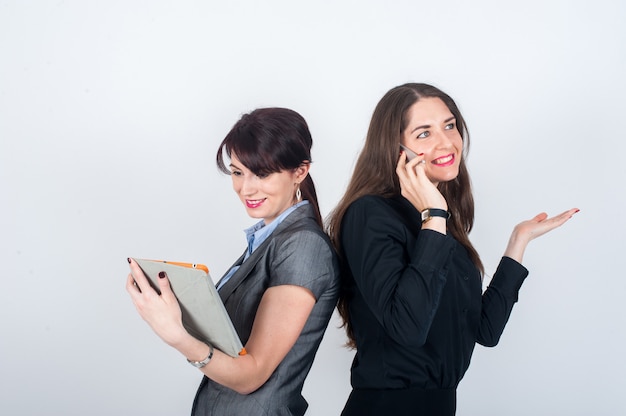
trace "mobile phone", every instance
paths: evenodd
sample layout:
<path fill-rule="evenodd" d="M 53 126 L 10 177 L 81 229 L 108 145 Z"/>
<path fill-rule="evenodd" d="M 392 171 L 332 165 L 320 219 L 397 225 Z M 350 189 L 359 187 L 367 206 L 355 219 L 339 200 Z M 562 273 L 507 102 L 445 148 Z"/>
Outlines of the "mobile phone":
<path fill-rule="evenodd" d="M 406 152 L 407 157 L 407 161 L 410 161 L 416 157 L 417 157 L 417 154 L 405 146 L 404 145 L 400 144 L 400 149 Z"/>

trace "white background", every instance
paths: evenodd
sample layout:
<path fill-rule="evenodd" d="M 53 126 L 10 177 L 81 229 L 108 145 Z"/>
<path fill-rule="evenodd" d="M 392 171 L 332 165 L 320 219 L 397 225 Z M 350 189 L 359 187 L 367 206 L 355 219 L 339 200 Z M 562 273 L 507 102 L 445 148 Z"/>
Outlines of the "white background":
<path fill-rule="evenodd" d="M 262 105 L 294 108 L 308 120 L 314 139 L 312 175 L 317 185 L 324 216 L 338 202 L 350 175 L 375 105 L 389 88 L 408 81 L 433 83 L 454 97 L 467 120 L 473 140 L 468 162 L 478 203 L 473 240 L 490 272 L 496 267 L 513 225 L 544 210 L 553 215 L 575 206 L 582 210 L 565 226 L 530 244 L 524 263 L 531 272 L 499 346 L 492 350 L 477 346 L 470 369 L 458 390 L 458 415 L 626 415 L 622 393 L 626 386 L 624 280 L 625 139 L 626 3 L 620 0 L 574 1 L 315 1 L 22 1 L 0 1 L 0 415 L 188 415 L 200 375 L 184 358 L 161 342 L 140 319 L 124 289 L 128 256 L 206 262 L 217 280 L 246 246 L 242 230 L 252 224 L 230 187 L 230 179 L 216 171 L 215 148 L 240 115 Z M 348 395 L 351 352 L 342 347 L 344 337 L 335 318 L 329 328 L 305 388 L 310 415 L 338 415 Z"/>

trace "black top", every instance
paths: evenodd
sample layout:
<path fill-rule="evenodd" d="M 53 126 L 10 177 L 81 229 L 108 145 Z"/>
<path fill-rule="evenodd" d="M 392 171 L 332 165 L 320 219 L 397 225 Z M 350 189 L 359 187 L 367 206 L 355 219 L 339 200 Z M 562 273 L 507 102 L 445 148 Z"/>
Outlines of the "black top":
<path fill-rule="evenodd" d="M 345 214 L 341 229 L 341 241 L 346 262 L 344 275 L 349 295 L 349 313 L 356 340 L 357 350 L 352 367 L 351 382 L 354 389 L 455 389 L 466 371 L 476 342 L 486 346 L 496 345 L 517 299 L 519 290 L 528 272 L 522 265 L 504 256 L 487 290 L 483 293 L 480 273 L 471 261 L 464 247 L 451 237 L 431 230 L 421 230 L 421 214 L 403 197 L 389 199 L 373 196 L 366 196 L 354 202 Z"/>

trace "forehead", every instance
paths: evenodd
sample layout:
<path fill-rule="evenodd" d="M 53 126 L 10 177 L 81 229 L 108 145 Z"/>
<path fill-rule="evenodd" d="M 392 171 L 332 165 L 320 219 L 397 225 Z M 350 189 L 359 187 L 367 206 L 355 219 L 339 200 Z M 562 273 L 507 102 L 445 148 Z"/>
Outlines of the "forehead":
<path fill-rule="evenodd" d="M 407 127 L 422 125 L 431 125 L 440 123 L 445 121 L 454 116 L 453 115 L 444 102 L 439 97 L 429 97 L 425 98 L 421 98 L 407 110 Z"/>

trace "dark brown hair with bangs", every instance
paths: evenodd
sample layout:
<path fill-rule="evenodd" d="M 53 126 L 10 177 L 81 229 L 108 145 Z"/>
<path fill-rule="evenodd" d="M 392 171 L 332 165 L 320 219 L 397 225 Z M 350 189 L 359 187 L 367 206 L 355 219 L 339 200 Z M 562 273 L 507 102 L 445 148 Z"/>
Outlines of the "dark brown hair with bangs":
<path fill-rule="evenodd" d="M 311 164 L 311 157 L 312 137 L 305 119 L 298 113 L 292 110 L 284 108 L 260 108 L 242 116 L 239 121 L 235 124 L 219 146 L 216 159 L 218 168 L 226 174 L 232 174 L 225 160 L 225 156 L 230 158 L 233 152 L 244 166 L 259 177 L 264 177 L 270 174 L 288 170 L 293 170 L 304 164 Z M 323 226 L 314 183 L 309 173 L 300 186 L 302 198 L 307 200 L 313 205 L 318 223 Z"/>

